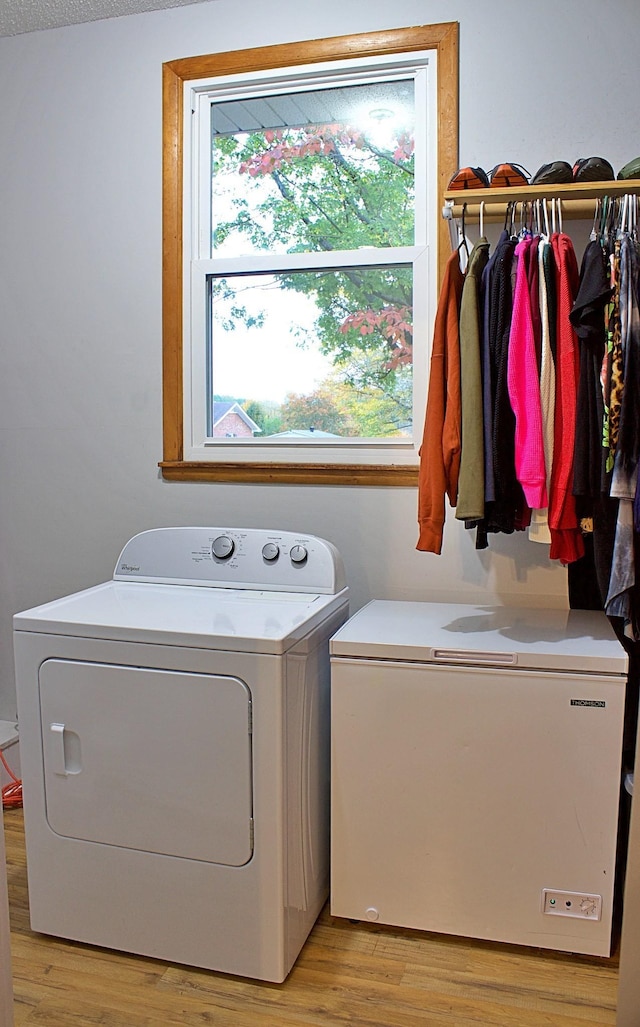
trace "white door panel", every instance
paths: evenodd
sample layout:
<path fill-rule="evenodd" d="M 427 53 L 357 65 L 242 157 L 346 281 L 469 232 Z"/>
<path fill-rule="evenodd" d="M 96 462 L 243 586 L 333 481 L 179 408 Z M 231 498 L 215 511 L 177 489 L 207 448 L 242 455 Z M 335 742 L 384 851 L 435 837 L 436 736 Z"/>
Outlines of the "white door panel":
<path fill-rule="evenodd" d="M 52 831 L 67 837 L 234 866 L 244 865 L 251 857 L 252 782 L 249 687 L 239 678 L 48 658 L 41 666 L 39 674 L 47 816 Z"/>

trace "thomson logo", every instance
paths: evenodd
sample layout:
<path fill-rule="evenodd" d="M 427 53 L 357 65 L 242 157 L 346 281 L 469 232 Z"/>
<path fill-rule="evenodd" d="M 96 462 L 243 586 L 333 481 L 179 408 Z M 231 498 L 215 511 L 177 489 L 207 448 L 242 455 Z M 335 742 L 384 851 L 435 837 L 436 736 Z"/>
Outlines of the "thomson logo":
<path fill-rule="evenodd" d="M 570 705 L 572 706 L 606 708 L 606 702 L 601 700 L 573 699 L 570 699 Z"/>
<path fill-rule="evenodd" d="M 121 564 L 121 572 L 125 572 L 129 573 L 138 572 L 140 571 L 140 566 L 133 566 L 126 563 Z"/>

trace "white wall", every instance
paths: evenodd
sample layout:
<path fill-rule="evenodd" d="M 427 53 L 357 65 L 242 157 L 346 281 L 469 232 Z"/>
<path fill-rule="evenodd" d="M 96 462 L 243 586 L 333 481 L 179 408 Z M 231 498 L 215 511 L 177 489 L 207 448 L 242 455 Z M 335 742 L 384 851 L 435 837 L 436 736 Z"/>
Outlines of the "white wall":
<path fill-rule="evenodd" d="M 476 553 L 472 539 L 453 521 L 448 522 L 443 557 L 416 553 L 416 494 L 414 489 L 367 489 L 165 483 L 158 474 L 161 441 L 161 62 L 206 52 L 457 19 L 461 27 L 460 163 L 491 167 L 502 159 L 522 162 L 533 172 L 543 161 L 603 154 L 618 168 L 640 150 L 638 127 L 638 10 L 635 0 L 582 0 L 478 3 L 465 0 L 327 0 L 321 3 L 214 0 L 208 3 L 0 40 L 0 707 L 0 718 L 14 716 L 11 617 L 14 612 L 110 577 L 120 546 L 133 534 L 150 526 L 194 523 L 298 528 L 330 538 L 343 552 L 356 608 L 369 598 L 482 598 L 493 591 L 509 602 L 566 604 L 566 570 L 549 563 L 546 549 L 519 536 L 494 538 L 489 551 Z"/>

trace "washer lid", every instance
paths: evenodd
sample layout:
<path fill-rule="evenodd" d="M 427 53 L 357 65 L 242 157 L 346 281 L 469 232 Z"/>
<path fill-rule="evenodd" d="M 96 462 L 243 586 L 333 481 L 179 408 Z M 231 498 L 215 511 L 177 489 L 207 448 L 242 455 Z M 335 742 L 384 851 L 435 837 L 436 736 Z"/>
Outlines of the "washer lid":
<path fill-rule="evenodd" d="M 328 595 L 111 581 L 15 615 L 14 630 L 84 637 L 182 646 L 231 651 L 279 654 L 286 651 L 347 601 L 347 589 L 336 595 Z"/>
<path fill-rule="evenodd" d="M 376 600 L 361 609 L 331 639 L 330 650 L 333 657 L 349 657 L 451 664 L 484 665 L 597 673 L 626 674 L 629 659 L 603 612 L 590 611 L 391 601 Z"/>

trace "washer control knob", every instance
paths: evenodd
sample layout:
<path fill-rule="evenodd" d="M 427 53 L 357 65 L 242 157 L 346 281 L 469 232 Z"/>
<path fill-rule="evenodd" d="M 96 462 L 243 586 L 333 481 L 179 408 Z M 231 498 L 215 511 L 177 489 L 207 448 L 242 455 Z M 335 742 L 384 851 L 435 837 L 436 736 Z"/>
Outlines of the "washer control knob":
<path fill-rule="evenodd" d="M 229 536 L 222 535 L 213 540 L 212 549 L 213 556 L 221 560 L 227 560 L 232 556 L 235 549 L 235 545 L 233 541 Z"/>
<path fill-rule="evenodd" d="M 270 542 L 264 545 L 262 549 L 262 555 L 265 561 L 272 562 L 278 558 L 280 550 L 277 544 Z"/>
<path fill-rule="evenodd" d="M 308 554 L 306 547 L 299 545 L 294 545 L 290 551 L 290 558 L 293 564 L 303 564 L 307 559 Z"/>

